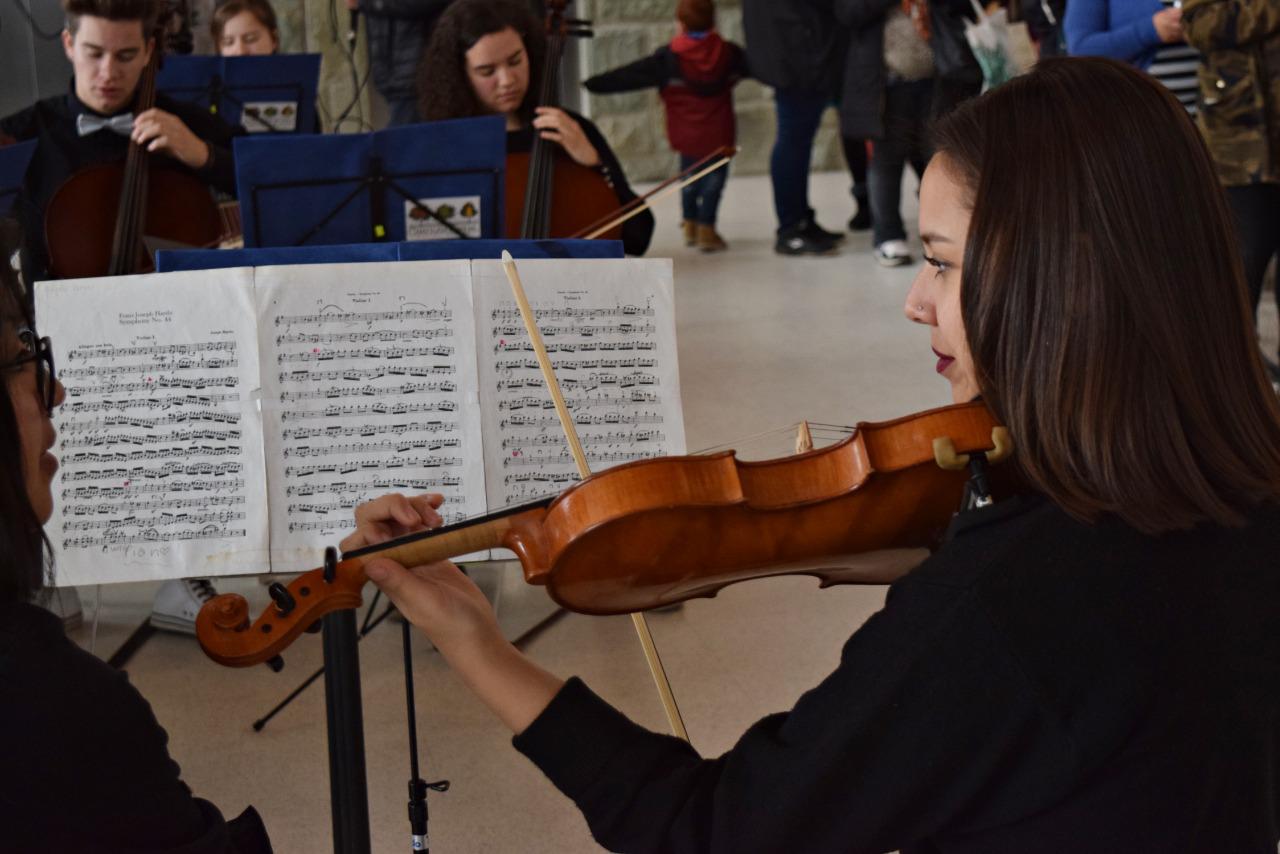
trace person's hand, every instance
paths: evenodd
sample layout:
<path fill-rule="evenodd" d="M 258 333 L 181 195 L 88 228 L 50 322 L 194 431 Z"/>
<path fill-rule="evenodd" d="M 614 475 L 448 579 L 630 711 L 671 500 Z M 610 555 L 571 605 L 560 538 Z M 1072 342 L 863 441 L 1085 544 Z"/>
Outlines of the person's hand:
<path fill-rule="evenodd" d="M 201 169 L 207 165 L 212 156 L 209 146 L 199 138 L 177 117 L 172 114 L 153 107 L 135 117 L 131 138 L 133 142 L 145 146 L 148 152 L 164 152 L 192 169 Z"/>
<path fill-rule="evenodd" d="M 600 165 L 601 161 L 598 151 L 587 138 L 580 125 L 561 109 L 552 107 L 538 107 L 532 125 L 543 138 L 560 144 L 574 161 L 585 167 L 595 167 Z"/>
<path fill-rule="evenodd" d="M 423 630 L 445 655 L 473 646 L 503 642 L 492 607 L 476 585 L 451 562 L 445 561 L 408 568 L 388 558 L 372 558 L 364 567 L 365 573 L 395 604 L 406 619 Z M 443 520 L 437 510 L 443 500 L 443 495 L 431 494 L 410 497 L 399 494 L 389 494 L 358 506 L 355 511 L 357 529 L 340 543 L 343 553 L 369 545 L 376 545 L 406 534 L 440 526 Z"/>
<path fill-rule="evenodd" d="M 340 550 L 344 552 L 370 545 L 376 545 L 401 536 L 442 525 L 443 519 L 437 511 L 445 498 L 440 494 L 426 494 L 410 497 L 395 492 L 357 506 L 355 510 L 356 530 L 340 542 Z"/>
<path fill-rule="evenodd" d="M 346 0 L 346 8 L 351 11 L 355 11 L 359 9 L 359 0 Z"/>
<path fill-rule="evenodd" d="M 1152 18 L 1157 34 L 1161 41 L 1166 44 L 1184 41 L 1185 37 L 1181 20 L 1182 16 L 1182 9 L 1170 7 L 1154 14 Z"/>
<path fill-rule="evenodd" d="M 468 686 L 513 732 L 520 733 L 542 712 L 564 683 L 529 660 L 504 639 L 491 605 L 476 585 L 451 562 L 445 561 L 408 568 L 388 558 L 374 558 L 364 565 L 365 574 L 386 594 L 407 620 L 422 630 Z M 341 542 L 343 552 L 442 524 L 437 509 L 444 498 L 436 494 L 411 497 L 394 493 L 356 507 L 357 530 Z"/>

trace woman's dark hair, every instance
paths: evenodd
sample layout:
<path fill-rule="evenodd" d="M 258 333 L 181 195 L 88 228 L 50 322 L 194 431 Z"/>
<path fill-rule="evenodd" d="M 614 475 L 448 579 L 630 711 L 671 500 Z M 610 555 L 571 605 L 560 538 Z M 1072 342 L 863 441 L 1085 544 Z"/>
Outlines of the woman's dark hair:
<path fill-rule="evenodd" d="M 216 50 L 220 46 L 224 29 L 228 21 L 244 12 L 249 12 L 265 27 L 278 42 L 278 24 L 276 14 L 269 0 L 227 0 L 215 8 L 210 21 L 210 30 Z"/>
<path fill-rule="evenodd" d="M 419 66 L 417 85 L 420 117 L 425 121 L 474 117 L 488 113 L 476 97 L 467 74 L 465 53 L 483 37 L 509 28 L 514 30 L 523 40 L 530 71 L 529 87 L 518 112 L 526 124 L 532 120 L 539 93 L 546 43 L 543 26 L 526 2 L 519 0 L 455 0 L 438 19 Z"/>
<path fill-rule="evenodd" d="M 1111 513 L 1148 534 L 1188 528 L 1203 522 L 1239 526 L 1250 507 L 1280 497 L 1280 409 L 1261 362 L 1228 208 L 1204 142 L 1179 102 L 1154 79 L 1112 60 L 1072 58 L 1045 60 L 1032 71 L 956 109 L 934 129 L 939 165 L 967 188 L 972 210 L 962 272 L 961 310 L 982 396 L 1013 435 L 1019 464 L 1030 484 L 1075 516 L 1090 520 Z"/>
<path fill-rule="evenodd" d="M 30 504 L 24 476 L 24 465 L 16 416 L 4 377 L 0 375 L 0 473 L 0 530 L 0 603 L 29 600 L 43 585 L 48 548 L 41 523 Z M 27 302 L 9 260 L 17 244 L 16 229 L 9 222 L 0 220 L 0 341 L 16 342 L 18 330 L 33 325 L 26 309 Z M 0 358 L 8 358 L 4 351 L 0 350 Z M 0 373 L 7 368 L 0 363 Z"/>

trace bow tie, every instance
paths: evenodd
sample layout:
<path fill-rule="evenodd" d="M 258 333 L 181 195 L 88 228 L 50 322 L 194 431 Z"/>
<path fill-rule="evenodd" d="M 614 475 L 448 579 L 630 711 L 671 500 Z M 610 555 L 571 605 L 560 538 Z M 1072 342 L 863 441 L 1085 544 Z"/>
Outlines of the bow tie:
<path fill-rule="evenodd" d="M 108 118 L 86 113 L 82 113 L 76 116 L 76 127 L 78 135 L 82 137 L 92 134 L 104 129 L 108 129 L 119 135 L 129 137 L 132 131 L 134 118 L 132 113 L 123 113 Z"/>

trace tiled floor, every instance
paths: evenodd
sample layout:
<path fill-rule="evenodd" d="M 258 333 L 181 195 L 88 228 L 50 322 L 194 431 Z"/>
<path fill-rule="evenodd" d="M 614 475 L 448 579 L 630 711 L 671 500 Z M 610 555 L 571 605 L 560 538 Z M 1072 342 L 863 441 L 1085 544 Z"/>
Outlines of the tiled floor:
<path fill-rule="evenodd" d="M 825 258 L 785 259 L 772 253 L 772 205 L 767 179 L 734 177 L 729 183 L 720 225 L 731 251 L 704 257 L 679 241 L 677 202 L 662 203 L 652 256 L 675 258 L 681 376 L 689 448 L 717 445 L 804 419 L 842 424 L 889 418 L 950 401 L 945 383 L 935 375 L 926 333 L 903 320 L 901 308 L 915 266 L 890 271 L 876 266 L 866 234 L 851 235 L 840 255 Z M 130 663 L 129 673 L 171 735 L 171 750 L 192 789 L 232 815 L 251 803 L 262 813 L 279 852 L 325 851 L 331 848 L 324 701 L 319 682 L 258 734 L 250 726 L 320 664 L 320 639 L 306 636 L 288 651 L 285 671 L 224 669 L 205 659 L 192 638 L 160 634 L 149 641 Z M 758 716 L 785 708 L 834 666 L 843 640 L 883 602 L 883 587 L 819 589 L 811 578 L 790 578 L 741 585 L 673 612 L 651 614 L 650 621 L 695 746 L 709 756 L 725 751 Z M 417 636 L 414 647 L 419 731 L 425 750 L 424 775 L 451 780 L 450 792 L 430 795 L 430 845 L 435 852 L 596 852 L 581 816 L 509 744 L 509 737 Z M 362 643 L 362 673 L 373 851 L 407 850 L 405 712 L 399 624 L 387 622 Z M 529 653 L 555 673 L 580 675 L 602 695 L 648 727 L 666 727 L 629 620 L 565 615 L 525 645 Z M 102 589 L 95 651 L 106 657 L 146 613 L 155 585 L 123 585 Z M 817 175 L 810 185 L 821 223 L 834 230 L 851 215 L 846 175 Z M 259 608 L 266 595 L 256 582 L 235 580 L 219 587 L 249 592 Z M 86 625 L 76 637 L 89 643 L 96 593 L 84 588 Z M 1275 353 L 1276 311 L 1268 296 L 1262 322 Z M 907 214 L 914 219 L 914 195 L 906 195 Z"/>

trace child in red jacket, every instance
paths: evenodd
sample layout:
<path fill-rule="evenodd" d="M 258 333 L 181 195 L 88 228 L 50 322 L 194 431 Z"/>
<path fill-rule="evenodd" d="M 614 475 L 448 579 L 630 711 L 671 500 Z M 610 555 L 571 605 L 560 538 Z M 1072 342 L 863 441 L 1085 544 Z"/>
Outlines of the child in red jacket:
<path fill-rule="evenodd" d="M 723 40 L 715 30 L 715 10 L 713 0 L 679 0 L 676 13 L 679 31 L 669 44 L 648 57 L 588 79 L 583 85 L 592 93 L 603 94 L 657 87 L 664 103 L 669 143 L 680 156 L 682 171 L 722 147 L 736 144 L 736 124 L 731 90 L 747 73 L 745 55 L 739 45 Z M 682 190 L 685 243 L 707 253 L 728 248 L 715 229 L 716 214 L 729 169 L 725 165 Z"/>

